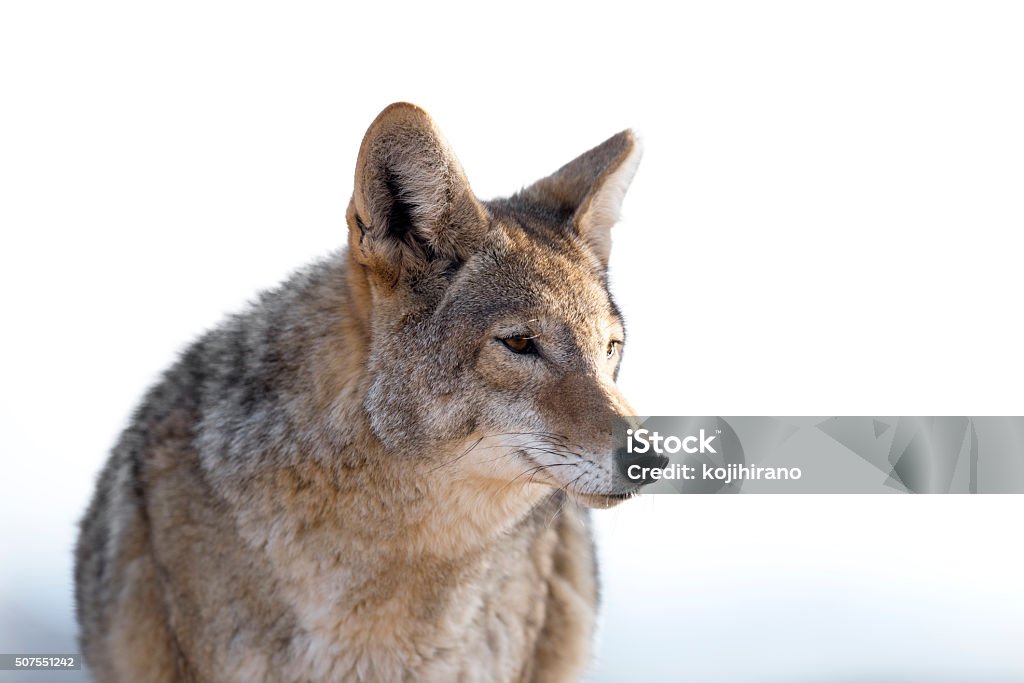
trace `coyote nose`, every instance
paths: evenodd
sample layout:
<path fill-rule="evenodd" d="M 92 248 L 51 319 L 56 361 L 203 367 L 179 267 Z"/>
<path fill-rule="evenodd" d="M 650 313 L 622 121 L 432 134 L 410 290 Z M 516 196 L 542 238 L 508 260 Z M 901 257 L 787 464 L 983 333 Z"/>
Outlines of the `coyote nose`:
<path fill-rule="evenodd" d="M 669 460 L 667 456 L 652 453 L 642 454 L 632 454 L 624 447 L 616 450 L 615 457 L 621 475 L 631 482 L 637 484 L 647 484 L 656 481 L 651 475 L 652 471 L 664 469 L 669 464 Z"/>

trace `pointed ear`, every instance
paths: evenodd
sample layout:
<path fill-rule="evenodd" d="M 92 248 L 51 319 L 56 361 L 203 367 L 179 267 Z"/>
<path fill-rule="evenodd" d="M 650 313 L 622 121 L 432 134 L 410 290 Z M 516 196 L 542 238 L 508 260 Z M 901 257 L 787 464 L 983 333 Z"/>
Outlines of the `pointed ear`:
<path fill-rule="evenodd" d="M 570 227 L 584 240 L 605 266 L 607 266 L 611 245 L 610 229 L 618 220 L 622 201 L 635 173 L 642 154 L 641 145 L 631 130 L 625 130 L 571 161 L 553 174 L 535 183 L 518 194 L 517 198 L 542 207 L 560 217 L 571 218 Z"/>
<path fill-rule="evenodd" d="M 357 160 L 353 198 L 349 209 L 350 247 L 358 260 L 380 274 L 387 281 L 396 282 L 405 274 L 427 271 L 436 266 L 442 268 L 468 257 L 487 228 L 486 212 L 473 194 L 459 162 L 426 112 L 412 104 L 396 102 L 381 112 L 365 134 Z"/>

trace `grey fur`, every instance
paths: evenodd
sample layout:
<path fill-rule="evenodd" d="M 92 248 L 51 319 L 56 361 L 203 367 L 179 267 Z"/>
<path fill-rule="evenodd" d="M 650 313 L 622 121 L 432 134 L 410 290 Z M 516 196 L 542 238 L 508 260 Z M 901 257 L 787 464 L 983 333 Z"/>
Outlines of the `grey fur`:
<path fill-rule="evenodd" d="M 147 394 L 102 470 L 76 546 L 76 600 L 83 653 L 100 681 L 573 680 L 584 668 L 598 595 L 587 512 L 576 503 L 610 506 L 623 491 L 606 473 L 610 446 L 591 421 L 629 409 L 610 384 L 617 368 L 603 353 L 618 315 L 605 286 L 604 257 L 593 253 L 591 231 L 611 228 L 605 217 L 560 214 L 526 198 L 483 203 L 473 197 L 456 161 L 426 115 L 410 105 L 393 105 L 371 126 L 361 152 L 349 221 L 350 247 L 297 274 L 192 344 Z M 626 132 L 611 151 L 606 143 L 588 168 L 596 194 L 636 144 Z M 501 346 L 500 331 L 513 324 L 535 326 L 545 352 L 535 359 L 516 356 Z M 586 154 L 572 169 L 577 200 L 588 166 Z"/>

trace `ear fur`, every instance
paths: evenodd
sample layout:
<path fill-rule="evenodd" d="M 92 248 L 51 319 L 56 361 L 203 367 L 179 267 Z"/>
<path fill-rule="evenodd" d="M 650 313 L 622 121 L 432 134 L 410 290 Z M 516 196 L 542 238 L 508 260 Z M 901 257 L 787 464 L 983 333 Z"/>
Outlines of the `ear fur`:
<path fill-rule="evenodd" d="M 603 264 L 607 266 L 611 245 L 610 229 L 618 220 L 623 199 L 634 176 L 642 154 L 642 148 L 632 130 L 624 130 L 565 165 L 553 174 L 535 183 L 517 194 L 516 198 L 542 207 L 556 215 L 569 217 L 571 227 L 588 245 Z"/>
<path fill-rule="evenodd" d="M 349 211 L 350 245 L 359 260 L 389 280 L 396 281 L 404 274 L 429 269 L 434 266 L 444 267 L 468 257 L 487 227 L 485 210 L 473 194 L 461 166 L 442 135 L 425 111 L 410 103 L 395 103 L 383 110 L 367 130 L 357 159 L 354 192 Z"/>

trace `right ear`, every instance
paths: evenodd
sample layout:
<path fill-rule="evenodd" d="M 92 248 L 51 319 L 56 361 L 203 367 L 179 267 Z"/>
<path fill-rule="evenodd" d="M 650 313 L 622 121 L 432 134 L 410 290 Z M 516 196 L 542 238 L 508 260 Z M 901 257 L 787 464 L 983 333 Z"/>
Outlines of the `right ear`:
<path fill-rule="evenodd" d="M 631 130 L 624 130 L 565 165 L 553 174 L 522 190 L 516 197 L 545 208 L 557 216 L 569 216 L 568 225 L 590 248 L 603 264 L 607 267 L 611 247 L 611 228 L 618 221 L 621 204 L 638 166 L 642 152 L 639 142 Z"/>
<path fill-rule="evenodd" d="M 465 260 L 479 243 L 488 225 L 486 211 L 474 195 L 457 159 L 427 113 L 415 105 L 396 102 L 381 112 L 365 134 L 357 160 L 353 198 L 348 211 L 350 249 L 358 261 L 368 267 L 385 281 L 394 284 L 404 277 Z"/>

